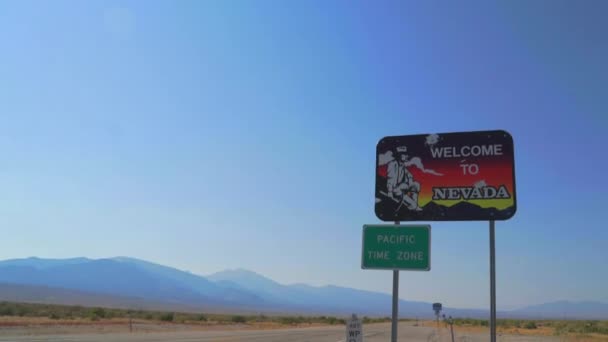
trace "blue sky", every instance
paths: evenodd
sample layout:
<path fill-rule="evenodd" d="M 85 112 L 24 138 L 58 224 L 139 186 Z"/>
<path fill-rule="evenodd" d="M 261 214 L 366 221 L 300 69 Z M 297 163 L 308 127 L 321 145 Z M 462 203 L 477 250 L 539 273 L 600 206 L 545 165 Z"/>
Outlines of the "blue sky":
<path fill-rule="evenodd" d="M 235 267 L 251 269 L 283 283 L 331 284 L 390 292 L 391 272 L 360 270 L 361 225 L 379 222 L 373 213 L 375 145 L 382 136 L 505 128 L 515 137 L 518 211 L 513 220 L 497 223 L 497 288 L 499 310 L 562 299 L 608 301 L 608 251 L 605 225 L 607 152 L 604 137 L 608 128 L 606 85 L 608 79 L 607 2 L 528 1 L 423 2 L 271 1 L 3 2 L 0 6 L 0 226 L 3 232 L 0 259 L 23 257 L 132 256 L 204 274 Z M 431 272 L 402 272 L 401 298 L 441 302 L 453 307 L 485 307 L 489 304 L 487 222 L 433 223 L 433 263 Z"/>

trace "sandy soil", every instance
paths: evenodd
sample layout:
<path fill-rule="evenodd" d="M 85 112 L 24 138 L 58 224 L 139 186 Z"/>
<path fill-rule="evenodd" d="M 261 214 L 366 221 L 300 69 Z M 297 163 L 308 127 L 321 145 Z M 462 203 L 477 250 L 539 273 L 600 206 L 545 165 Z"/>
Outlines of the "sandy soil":
<path fill-rule="evenodd" d="M 567 341 L 586 342 L 590 341 L 597 342 L 608 342 L 608 335 L 592 334 L 582 335 L 572 334 L 559 336 L 555 336 L 553 328 L 540 326 L 535 329 L 513 328 L 507 328 L 497 327 L 498 341 L 506 339 L 519 338 L 523 341 L 532 340 L 538 338 L 554 339 L 560 341 Z M 454 331 L 456 336 L 484 335 L 489 333 L 489 328 L 477 326 L 454 326 Z M 438 328 L 436 321 L 426 321 L 419 323 L 422 326 Z M 440 323 L 439 328 L 448 332 L 448 328 L 444 323 Z"/>
<path fill-rule="evenodd" d="M 345 328 L 341 325 L 311 325 L 287 326 L 270 322 L 239 324 L 221 324 L 217 322 L 199 322 L 191 324 L 168 323 L 139 320 L 133 320 L 131 326 L 128 319 L 112 319 L 93 321 L 84 319 L 64 320 L 54 320 L 43 318 L 13 318 L 1 317 L 0 322 L 0 341 L 93 341 L 97 342 L 116 341 L 240 341 L 296 341 L 309 342 L 313 341 L 344 342 Z M 498 338 L 499 342 L 549 342 L 553 341 L 608 342 L 608 336 L 597 335 L 593 336 L 553 336 L 553 330 L 541 327 L 537 329 L 500 329 Z M 450 331 L 442 324 L 438 325 L 433 321 L 417 322 L 401 322 L 400 327 L 400 340 L 428 342 L 451 342 Z M 462 342 L 485 342 L 489 341 L 487 328 L 479 327 L 454 327 L 455 341 Z M 387 341 L 390 336 L 390 324 L 381 323 L 364 326 L 365 342 Z"/>

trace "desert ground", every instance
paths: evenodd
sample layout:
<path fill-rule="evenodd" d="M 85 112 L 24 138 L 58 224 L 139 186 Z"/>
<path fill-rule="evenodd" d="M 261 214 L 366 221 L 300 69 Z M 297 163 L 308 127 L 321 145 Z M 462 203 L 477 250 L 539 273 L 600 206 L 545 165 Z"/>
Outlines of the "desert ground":
<path fill-rule="evenodd" d="M 7 324 L 8 321 L 0 322 L 0 341 L 4 341 L 99 342 L 173 341 L 180 342 L 225 342 L 242 341 L 265 342 L 345 342 L 345 328 L 342 324 L 332 325 L 306 324 L 287 327 L 273 323 L 201 325 L 132 321 L 122 319 L 96 322 L 78 321 L 64 322 L 60 321 L 36 320 L 25 321 L 20 324 Z M 438 325 L 433 322 L 401 322 L 399 328 L 399 341 L 440 342 L 451 341 L 450 330 L 444 325 Z M 608 341 L 608 337 L 596 336 L 552 336 L 549 330 L 538 329 L 532 332 L 521 328 L 509 331 L 501 331 L 497 341 L 544 341 Z M 455 341 L 484 342 L 489 340 L 487 329 L 480 327 L 454 327 Z M 364 341 L 371 342 L 390 341 L 390 323 L 375 323 L 363 326 Z"/>

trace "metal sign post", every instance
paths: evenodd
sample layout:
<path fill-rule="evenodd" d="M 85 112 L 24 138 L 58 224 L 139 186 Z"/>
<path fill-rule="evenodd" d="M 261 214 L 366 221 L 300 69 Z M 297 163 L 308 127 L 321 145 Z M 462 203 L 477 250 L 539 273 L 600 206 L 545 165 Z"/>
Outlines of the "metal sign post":
<path fill-rule="evenodd" d="M 392 303 L 392 314 L 391 337 L 391 342 L 397 342 L 398 328 L 398 311 L 399 289 L 399 270 L 393 270 L 393 280 Z M 395 225 L 397 226 L 401 223 L 399 221 L 395 221 Z"/>
<path fill-rule="evenodd" d="M 392 315 L 391 338 L 391 342 L 397 342 L 398 326 L 398 310 L 399 276 L 399 270 L 393 270 L 393 286 L 392 309 Z"/>
<path fill-rule="evenodd" d="M 453 323 L 454 323 L 453 320 L 452 316 L 449 316 L 448 321 L 447 321 L 450 326 L 451 337 L 451 341 L 454 342 L 455 342 L 454 338 Z"/>
<path fill-rule="evenodd" d="M 496 342 L 496 276 L 495 253 L 495 221 L 491 220 L 489 224 L 490 255 L 490 304 L 490 328 L 491 342 Z"/>

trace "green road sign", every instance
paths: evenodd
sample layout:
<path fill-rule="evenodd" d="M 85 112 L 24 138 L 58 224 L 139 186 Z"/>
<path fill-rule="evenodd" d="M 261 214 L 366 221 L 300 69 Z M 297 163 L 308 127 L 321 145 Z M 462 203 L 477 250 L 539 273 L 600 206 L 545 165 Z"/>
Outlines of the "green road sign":
<path fill-rule="evenodd" d="M 430 249 L 431 241 L 429 225 L 364 225 L 363 230 L 362 269 L 412 270 L 425 271 L 430 270 Z"/>

